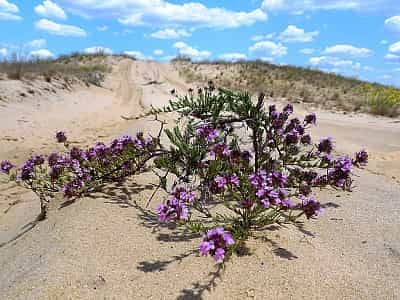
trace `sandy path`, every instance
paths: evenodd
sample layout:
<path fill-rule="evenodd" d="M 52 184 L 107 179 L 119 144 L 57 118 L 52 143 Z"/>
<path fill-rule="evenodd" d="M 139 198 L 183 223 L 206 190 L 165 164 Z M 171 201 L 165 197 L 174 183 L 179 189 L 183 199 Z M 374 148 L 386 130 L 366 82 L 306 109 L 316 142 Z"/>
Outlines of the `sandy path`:
<path fill-rule="evenodd" d="M 154 215 L 139 208 L 136 203 L 143 206 L 152 191 L 152 174 L 144 174 L 122 187 L 109 188 L 106 192 L 79 201 L 60 210 L 60 201 L 53 202 L 49 218 L 14 242 L 0 248 L 0 294 L 3 299 L 227 299 L 399 299 L 400 257 L 400 185 L 395 181 L 399 179 L 400 125 L 393 120 L 368 116 L 352 116 L 318 112 L 320 126 L 314 130 L 317 136 L 334 136 L 338 143 L 338 152 L 353 152 L 363 147 L 372 150 L 372 161 L 367 170 L 358 172 L 357 190 L 351 194 L 324 192 L 319 196 L 326 207 L 326 213 L 321 219 L 307 223 L 301 230 L 291 227 L 268 231 L 263 238 L 255 238 L 249 241 L 250 255 L 234 259 L 220 275 L 209 274 L 215 270 L 212 260 L 198 257 L 196 250 L 200 238 L 186 234 L 182 236 L 175 235 L 179 230 L 159 227 Z M 149 105 L 161 105 L 170 98 L 169 91 L 173 88 L 183 91 L 187 87 L 172 66 L 148 62 L 121 61 L 106 82 L 107 89 L 95 89 L 78 91 L 71 96 L 77 101 L 81 111 L 71 118 L 68 104 L 63 103 L 54 110 L 54 120 L 41 127 L 39 122 L 25 129 L 35 133 L 35 137 L 25 137 L 29 142 L 26 148 L 17 148 L 16 143 L 1 141 L 0 154 L 10 157 L 25 155 L 26 149 L 45 150 L 53 148 L 44 137 L 47 129 L 50 134 L 61 125 L 83 144 L 99 138 L 109 140 L 111 136 L 143 129 L 153 129 L 154 123 L 125 121 L 119 115 L 136 115 Z M 0 243 L 8 240 L 34 217 L 37 203 L 30 193 L 21 196 L 21 202 L 0 218 Z M 19 198 L 11 192 L 21 192 L 2 184 L 0 203 L 6 203 Z M 15 123 L 6 125 L 12 132 L 11 137 L 21 134 Z M 152 210 L 163 196 L 159 195 L 152 203 Z M 299 113 L 304 114 L 308 108 L 298 107 Z M 48 114 L 37 112 L 38 120 Z M 15 108 L 16 115 L 22 110 Z M 81 108 L 85 104 L 92 107 Z"/>

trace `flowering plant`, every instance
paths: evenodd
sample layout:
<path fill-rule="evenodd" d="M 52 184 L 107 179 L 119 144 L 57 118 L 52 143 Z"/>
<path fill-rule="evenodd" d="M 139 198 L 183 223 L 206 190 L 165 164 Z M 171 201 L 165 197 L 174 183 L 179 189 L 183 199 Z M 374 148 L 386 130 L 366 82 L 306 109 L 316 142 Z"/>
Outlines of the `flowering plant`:
<path fill-rule="evenodd" d="M 353 159 L 346 157 L 333 157 L 334 144 L 331 138 L 325 138 L 314 144 L 307 130 L 317 124 L 316 114 L 308 114 L 303 120 L 293 117 L 293 106 L 289 104 L 280 111 L 273 105 L 265 109 L 263 94 L 255 104 L 247 93 L 235 93 L 224 90 L 215 91 L 212 85 L 204 89 L 199 89 L 196 95 L 192 90 L 186 97 L 180 97 L 162 109 L 153 109 L 150 114 L 175 111 L 181 115 L 180 123 L 172 130 L 165 130 L 171 142 L 170 150 L 155 160 L 154 166 L 164 172 L 165 176 L 160 177 L 162 183 L 168 175 L 173 174 L 173 182 L 169 197 L 159 206 L 157 211 L 161 222 L 173 222 L 205 235 L 199 249 L 201 255 L 212 255 L 217 262 L 224 262 L 249 236 L 253 230 L 260 230 L 272 224 L 296 223 L 303 216 L 309 219 L 319 216 L 323 210 L 313 194 L 313 189 L 330 187 L 350 191 L 352 187 L 352 176 L 353 166 L 362 167 L 368 162 L 368 153 L 362 149 Z"/>
<path fill-rule="evenodd" d="M 13 165 L 7 161 L 1 162 L 1 171 L 38 194 L 42 204 L 41 218 L 45 217 L 47 203 L 54 194 L 61 190 L 66 198 L 76 197 L 89 192 L 104 183 L 119 180 L 138 173 L 149 161 L 160 180 L 159 188 L 164 189 L 169 195 L 156 209 L 161 222 L 173 222 L 205 236 L 198 249 L 202 256 L 211 255 L 218 262 L 223 262 L 244 243 L 254 230 L 260 230 L 272 224 L 296 223 L 304 216 L 309 219 L 319 216 L 323 210 L 312 191 L 316 188 L 332 188 L 350 191 L 352 187 L 352 172 L 354 167 L 362 167 L 368 162 L 368 153 L 363 150 L 357 153 L 354 158 L 333 156 L 334 144 L 331 138 L 325 138 L 315 143 L 306 131 L 317 122 L 315 114 L 309 114 L 302 120 L 292 116 L 294 108 L 289 103 L 280 112 L 273 104 L 265 109 L 264 94 L 255 103 L 247 93 L 235 93 L 224 90 L 217 90 L 211 85 L 196 92 L 190 90 L 188 95 L 173 100 L 164 108 L 151 110 L 146 116 L 164 113 L 177 112 L 180 116 L 175 127 L 171 129 L 164 129 L 162 124 L 158 137 L 146 139 L 142 133 L 134 138 L 127 136 L 115 140 L 109 145 L 99 143 L 84 150 L 69 146 L 65 133 L 59 131 L 56 135 L 57 141 L 65 145 L 66 153 L 54 153 L 47 156 L 33 156 L 13 173 Z M 165 133 L 169 140 L 169 147 L 160 144 L 160 136 Z"/>

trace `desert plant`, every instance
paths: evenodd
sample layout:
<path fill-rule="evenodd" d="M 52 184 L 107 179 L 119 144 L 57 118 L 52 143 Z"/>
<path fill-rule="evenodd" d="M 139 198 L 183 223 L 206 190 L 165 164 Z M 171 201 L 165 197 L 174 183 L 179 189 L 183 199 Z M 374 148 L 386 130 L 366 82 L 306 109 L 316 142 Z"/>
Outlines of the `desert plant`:
<path fill-rule="evenodd" d="M 12 173 L 13 165 L 6 160 L 0 165 L 4 173 L 11 174 L 11 179 L 19 181 L 39 195 L 45 210 L 47 198 L 61 189 L 66 197 L 76 197 L 91 191 L 101 183 L 119 180 L 141 171 L 146 164 L 152 162 L 151 167 L 160 179 L 159 186 L 170 195 L 157 207 L 160 222 L 173 222 L 180 226 L 185 226 L 197 234 L 205 234 L 199 250 L 202 255 L 212 255 L 217 262 L 223 262 L 245 243 L 246 239 L 256 230 L 261 230 L 272 224 L 296 224 L 304 216 L 308 219 L 316 217 L 322 212 L 321 205 L 313 194 L 313 189 L 330 187 L 350 191 L 352 187 L 352 174 L 353 166 L 361 167 L 367 163 L 368 155 L 365 151 L 358 152 L 354 158 L 333 156 L 334 144 L 330 138 L 325 138 L 316 144 L 306 130 L 317 123 L 315 114 L 306 115 L 303 121 L 290 117 L 294 108 L 289 104 L 280 112 L 273 106 L 265 107 L 263 94 L 254 103 L 248 93 L 236 93 L 225 90 L 218 90 L 211 84 L 207 87 L 178 98 L 159 110 L 154 108 L 144 116 L 155 115 L 157 121 L 160 114 L 174 112 L 180 116 L 175 127 L 163 130 L 163 121 L 157 138 L 145 139 L 142 133 L 134 139 L 127 137 L 115 140 L 108 146 L 100 143 L 86 150 L 70 148 L 64 133 L 59 132 L 56 137 L 59 142 L 64 143 L 68 152 L 64 154 L 55 153 L 47 157 L 47 166 L 43 156 L 33 156 L 16 172 Z M 163 133 L 169 138 L 169 146 L 161 145 L 160 138 Z"/>

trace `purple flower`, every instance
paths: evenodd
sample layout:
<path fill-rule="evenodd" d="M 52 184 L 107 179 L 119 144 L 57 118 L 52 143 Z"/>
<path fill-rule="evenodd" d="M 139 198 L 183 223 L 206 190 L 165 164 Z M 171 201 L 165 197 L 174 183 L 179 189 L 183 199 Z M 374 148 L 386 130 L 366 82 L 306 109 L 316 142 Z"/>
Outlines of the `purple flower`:
<path fill-rule="evenodd" d="M 321 153 L 325 153 L 330 154 L 334 148 L 332 140 L 332 138 L 328 137 L 321 139 L 321 140 L 318 146 L 318 151 Z"/>
<path fill-rule="evenodd" d="M 60 154 L 56 153 L 53 153 L 48 156 L 48 165 L 51 167 L 64 163 L 64 159 Z"/>
<path fill-rule="evenodd" d="M 362 150 L 356 153 L 356 155 L 355 160 L 353 161 L 356 166 L 363 166 L 367 165 L 369 156 L 366 150 Z"/>
<path fill-rule="evenodd" d="M 84 181 L 81 179 L 79 179 L 77 178 L 64 185 L 62 188 L 62 192 L 64 193 L 64 197 L 68 198 L 72 198 L 79 195 L 84 185 Z"/>
<path fill-rule="evenodd" d="M 35 165 L 32 159 L 28 159 L 30 160 L 25 161 L 21 168 L 20 173 L 18 177 L 22 180 L 28 180 L 32 179 L 35 175 Z"/>
<path fill-rule="evenodd" d="M 290 199 L 286 199 L 282 201 L 281 204 L 281 208 L 284 210 L 288 210 L 293 208 L 294 206 L 294 205 Z"/>
<path fill-rule="evenodd" d="M 234 240 L 230 232 L 226 231 L 221 227 L 219 227 L 212 229 L 208 230 L 207 234 L 206 234 L 202 243 L 200 244 L 199 249 L 201 255 L 204 256 L 210 255 L 213 256 L 216 262 L 221 263 L 225 258 L 228 248 L 234 244 Z"/>
<path fill-rule="evenodd" d="M 351 176 L 353 164 L 351 159 L 348 157 L 339 157 L 339 158 L 335 160 L 333 169 L 329 170 L 328 175 L 328 180 L 333 183 L 334 186 L 339 187 L 345 189 L 350 189 L 352 181 L 350 176 Z"/>
<path fill-rule="evenodd" d="M 238 176 L 234 175 L 233 175 L 229 177 L 229 183 L 233 185 L 238 186 L 240 185 L 240 181 Z"/>
<path fill-rule="evenodd" d="M 148 147 L 152 145 L 153 145 L 153 140 L 150 138 L 145 139 L 143 133 L 138 133 L 134 141 L 134 143 L 137 149 L 142 150 L 143 150 Z"/>
<path fill-rule="evenodd" d="M 57 131 L 59 132 L 56 132 L 56 136 L 55 136 L 58 143 L 64 143 L 68 140 L 67 139 L 65 132 L 61 131 Z"/>
<path fill-rule="evenodd" d="M 210 252 L 211 251 L 215 249 L 215 246 L 213 241 L 205 241 L 201 243 L 199 247 L 200 254 L 203 256 L 207 256 Z"/>
<path fill-rule="evenodd" d="M 53 181 L 55 181 L 59 179 L 64 170 L 64 167 L 61 165 L 55 164 L 57 165 L 52 166 L 49 172 L 50 179 Z"/>
<path fill-rule="evenodd" d="M 214 257 L 215 261 L 218 262 L 222 262 L 224 260 L 225 256 L 225 250 L 222 248 L 218 248 L 215 250 Z"/>
<path fill-rule="evenodd" d="M 32 163 L 36 166 L 42 165 L 45 161 L 45 160 L 44 156 L 40 155 L 33 155 L 31 159 Z"/>
<path fill-rule="evenodd" d="M 291 145 L 296 144 L 299 142 L 300 136 L 297 130 L 296 129 L 292 129 L 291 131 L 286 134 L 285 138 L 285 142 L 287 145 Z"/>
<path fill-rule="evenodd" d="M 288 104 L 283 108 L 283 112 L 287 114 L 292 114 L 294 110 L 293 107 L 293 105 L 292 104 Z"/>
<path fill-rule="evenodd" d="M 267 209 L 269 208 L 271 204 L 270 203 L 268 199 L 262 199 L 261 202 L 263 206 Z"/>
<path fill-rule="evenodd" d="M 312 114 L 307 115 L 304 120 L 304 123 L 307 124 L 311 124 L 315 125 L 316 123 L 316 117 L 315 113 L 310 113 Z"/>
<path fill-rule="evenodd" d="M 206 139 L 207 142 L 211 142 L 218 137 L 218 133 L 217 130 L 209 126 L 206 125 L 199 128 L 196 130 L 196 135 L 202 138 Z"/>
<path fill-rule="evenodd" d="M 194 202 L 196 197 L 195 193 L 186 189 L 182 187 L 178 188 L 176 188 L 174 192 L 170 195 L 173 197 L 186 203 L 190 202 Z"/>
<path fill-rule="evenodd" d="M 80 160 L 85 160 L 86 157 L 85 156 L 83 150 L 80 149 L 76 147 L 73 147 L 70 151 L 70 155 L 71 159 Z"/>
<path fill-rule="evenodd" d="M 174 221 L 183 220 L 187 220 L 189 216 L 189 212 L 187 207 L 185 203 L 182 201 L 175 198 L 170 198 L 172 199 L 168 199 L 165 203 L 161 203 L 157 208 L 157 212 L 159 216 L 159 220 L 162 222 Z"/>
<path fill-rule="evenodd" d="M 0 171 L 5 174 L 9 174 L 10 170 L 15 167 L 10 161 L 6 160 L 5 161 L 1 161 L 0 166 Z"/>
<path fill-rule="evenodd" d="M 309 219 L 313 217 L 316 217 L 322 214 L 323 213 L 323 209 L 318 201 L 315 200 L 315 198 L 311 197 L 308 198 L 304 196 L 300 195 L 300 197 L 302 201 L 302 206 L 301 206 L 307 218 Z"/>
<path fill-rule="evenodd" d="M 268 178 L 269 180 L 274 186 L 283 187 L 287 184 L 288 177 L 287 176 L 282 174 L 282 173 L 278 171 L 274 171 L 274 172 L 270 174 Z"/>
<path fill-rule="evenodd" d="M 216 158 L 220 158 L 227 157 L 231 154 L 231 150 L 229 148 L 226 144 L 218 144 L 214 146 L 210 153 L 210 155 Z"/>
<path fill-rule="evenodd" d="M 222 176 L 217 176 L 214 180 L 215 183 L 219 189 L 223 189 L 227 185 L 228 181 L 226 177 Z"/>

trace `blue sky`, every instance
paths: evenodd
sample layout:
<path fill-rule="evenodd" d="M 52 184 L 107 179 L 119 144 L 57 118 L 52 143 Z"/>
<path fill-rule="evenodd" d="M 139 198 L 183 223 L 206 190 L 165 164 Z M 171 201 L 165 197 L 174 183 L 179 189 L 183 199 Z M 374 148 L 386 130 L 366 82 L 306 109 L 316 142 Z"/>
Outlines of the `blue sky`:
<path fill-rule="evenodd" d="M 41 57 L 54 57 L 74 51 L 94 52 L 100 49 L 111 53 L 125 53 L 141 58 L 165 61 L 179 54 L 190 56 L 193 60 L 212 59 L 236 60 L 241 59 L 261 59 L 278 64 L 286 64 L 311 67 L 378 82 L 400 86 L 400 0 L 229 0 L 192 0 L 194 2 L 174 0 L 0 0 L 0 59 L 8 57 L 15 52 Z"/>

